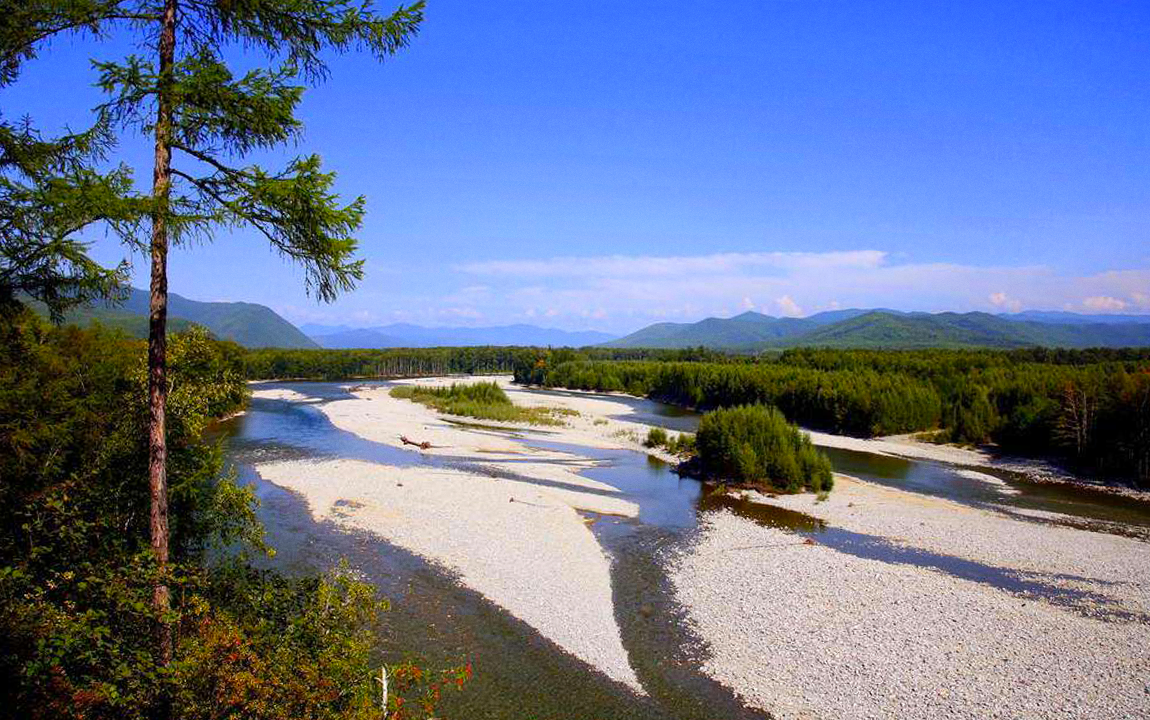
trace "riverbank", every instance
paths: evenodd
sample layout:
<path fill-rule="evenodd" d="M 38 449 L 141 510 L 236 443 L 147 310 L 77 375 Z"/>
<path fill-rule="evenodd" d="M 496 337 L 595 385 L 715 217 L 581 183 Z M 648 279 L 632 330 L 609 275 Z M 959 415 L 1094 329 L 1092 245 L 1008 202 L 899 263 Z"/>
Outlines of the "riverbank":
<path fill-rule="evenodd" d="M 999 457 L 985 449 L 932 443 L 917 439 L 913 434 L 896 435 L 866 439 L 821 432 L 804 428 L 816 445 L 841 449 L 920 460 L 925 460 L 969 467 L 980 467 L 1020 474 L 1035 482 L 1070 485 L 1150 502 L 1150 490 L 1141 490 L 1118 484 L 1099 481 L 1089 481 L 1073 475 L 1051 462 L 1039 459 L 1007 456 Z"/>
<path fill-rule="evenodd" d="M 668 560 L 670 579 L 691 623 L 712 650 L 703 669 L 753 704 L 779 718 L 1054 718 L 1126 718 L 1150 715 L 1150 555 L 1144 542 L 1119 536 L 1024 522 L 992 512 L 838 476 L 835 492 L 824 503 L 805 496 L 755 497 L 760 502 L 818 517 L 833 526 L 834 538 L 812 534 L 811 543 L 789 532 L 760 525 L 726 512 L 708 514 L 692 544 Z"/>

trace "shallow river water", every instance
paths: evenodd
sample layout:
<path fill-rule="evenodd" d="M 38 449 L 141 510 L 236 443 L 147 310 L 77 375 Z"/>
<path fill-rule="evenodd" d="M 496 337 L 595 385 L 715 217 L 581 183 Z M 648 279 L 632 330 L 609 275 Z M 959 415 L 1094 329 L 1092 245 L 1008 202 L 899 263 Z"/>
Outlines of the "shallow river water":
<path fill-rule="evenodd" d="M 447 571 L 370 534 L 350 532 L 312 519 L 302 498 L 261 479 L 254 465 L 278 459 L 342 457 L 395 466 L 449 466 L 476 469 L 468 460 L 428 456 L 369 441 L 334 427 L 316 405 L 349 396 L 339 383 L 284 383 L 260 387 L 290 389 L 309 397 L 309 402 L 254 399 L 247 413 L 222 424 L 228 457 L 244 481 L 252 484 L 261 502 L 260 515 L 277 556 L 269 562 L 289 572 L 327 569 L 344 557 L 393 602 L 381 632 L 378 652 L 385 663 L 410 657 L 440 667 L 472 662 L 475 676 L 462 693 L 447 693 L 442 709 L 451 718 L 756 718 L 764 715 L 744 708 L 730 692 L 697 670 L 704 652 L 681 617 L 662 569 L 662 557 L 689 539 L 702 514 L 721 509 L 816 540 L 841 552 L 886 562 L 919 565 L 1015 593 L 1032 594 L 1072 607 L 1088 597 L 1006 570 L 966 560 L 894 545 L 883 538 L 844 531 L 805 514 L 716 494 L 695 480 L 677 476 L 670 466 L 635 451 L 595 449 L 552 442 L 545 432 L 528 431 L 511 434 L 528 446 L 567 451 L 602 461 L 583 474 L 613 486 L 640 507 L 637 519 L 593 516 L 592 531 L 614 558 L 612 578 L 616 617 L 630 660 L 650 697 L 640 698 L 594 671 L 479 594 L 460 586 Z M 865 480 L 1010 513 L 1012 507 L 1064 513 L 1079 522 L 1150 526 L 1150 504 L 1067 486 L 1043 485 L 1014 474 L 994 472 L 1012 492 L 1008 493 L 962 474 L 954 466 L 827 448 L 836 470 Z M 611 396 L 632 406 L 626 419 L 676 430 L 693 430 L 699 418 L 695 414 L 647 400 Z"/>

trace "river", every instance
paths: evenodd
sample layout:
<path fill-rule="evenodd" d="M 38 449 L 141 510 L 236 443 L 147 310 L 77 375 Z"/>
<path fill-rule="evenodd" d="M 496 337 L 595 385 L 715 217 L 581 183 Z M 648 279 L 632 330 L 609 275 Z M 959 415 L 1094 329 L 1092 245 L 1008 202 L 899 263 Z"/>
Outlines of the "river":
<path fill-rule="evenodd" d="M 327 569 L 344 557 L 392 601 L 377 648 L 382 662 L 413 659 L 438 667 L 473 662 L 474 678 L 463 692 L 446 694 L 442 710 L 447 716 L 474 718 L 756 718 L 764 715 L 745 708 L 730 691 L 697 671 L 703 648 L 681 616 L 662 570 L 662 559 L 688 539 L 703 515 L 720 508 L 807 537 L 845 553 L 894 563 L 919 565 L 1012 592 L 1037 595 L 1072 607 L 1081 599 L 1074 592 L 1028 580 L 1010 572 L 966 560 L 898 546 L 883 538 L 848 532 L 804 514 L 715 494 L 697 481 L 677 476 L 671 467 L 638 452 L 568 446 L 553 442 L 544 431 L 509 433 L 526 445 L 575 453 L 602 461 L 583 474 L 615 487 L 640 508 L 636 519 L 593 516 L 592 531 L 613 557 L 612 582 L 616 617 L 628 656 L 649 696 L 642 699 L 600 675 L 482 596 L 463 587 L 446 571 L 369 533 L 351 532 L 313 520 L 301 498 L 261 478 L 255 465 L 273 459 L 338 457 L 396 466 L 467 466 L 464 461 L 426 456 L 366 440 L 335 427 L 317 406 L 349 396 L 340 383 L 284 383 L 260 387 L 290 389 L 309 398 L 304 402 L 254 398 L 248 411 L 222 425 L 229 460 L 262 501 L 259 513 L 277 553 L 271 564 L 290 573 Z M 1016 474 L 979 469 L 1000 479 L 1001 486 L 978 481 L 951 465 L 826 448 L 837 471 L 868 481 L 1009 513 L 1026 509 L 1059 514 L 1031 521 L 1093 524 L 1108 531 L 1150 527 L 1150 504 L 1075 487 L 1036 483 Z M 631 420 L 675 430 L 693 430 L 699 419 L 696 414 L 643 399 L 627 398 Z"/>

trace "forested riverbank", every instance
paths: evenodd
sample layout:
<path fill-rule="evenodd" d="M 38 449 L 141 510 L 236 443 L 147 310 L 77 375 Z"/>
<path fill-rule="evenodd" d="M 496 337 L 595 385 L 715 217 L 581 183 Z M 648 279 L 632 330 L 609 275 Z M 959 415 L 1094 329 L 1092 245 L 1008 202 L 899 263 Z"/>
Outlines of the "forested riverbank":
<path fill-rule="evenodd" d="M 457 374 L 512 374 L 518 367 L 531 364 L 544 353 L 555 362 L 579 359 L 735 362 L 742 363 L 754 361 L 751 357 L 730 355 L 701 348 L 671 350 L 586 348 L 581 350 L 504 346 L 397 348 L 381 349 L 297 349 L 269 348 L 245 351 L 243 358 L 244 373 L 249 380 L 350 380 L 362 378 L 412 377 Z"/>
<path fill-rule="evenodd" d="M 515 379 L 520 383 L 598 391 L 622 391 L 700 410 L 758 403 L 777 406 L 790 420 L 815 429 L 864 437 L 928 431 L 935 441 L 971 444 L 994 443 L 1004 452 L 1029 456 L 1056 457 L 1083 471 L 1130 481 L 1144 487 L 1150 484 L 1150 350 L 902 351 L 855 351 L 800 349 L 750 362 L 609 361 L 543 353 L 516 366 Z"/>
<path fill-rule="evenodd" d="M 921 432 L 932 441 L 979 445 L 993 442 L 1003 453 L 1060 460 L 1077 471 L 1145 486 L 1150 485 L 1150 349 L 915 350 L 911 351 L 800 349 L 760 356 L 728 355 L 700 348 L 677 350 L 587 348 L 583 350 L 489 347 L 369 350 L 255 350 L 243 354 L 244 373 L 248 379 L 347 379 L 452 374 L 514 374 L 516 382 L 549 387 L 627 393 L 699 410 L 765 403 L 779 408 L 789 420 L 817 430 L 862 437 Z"/>

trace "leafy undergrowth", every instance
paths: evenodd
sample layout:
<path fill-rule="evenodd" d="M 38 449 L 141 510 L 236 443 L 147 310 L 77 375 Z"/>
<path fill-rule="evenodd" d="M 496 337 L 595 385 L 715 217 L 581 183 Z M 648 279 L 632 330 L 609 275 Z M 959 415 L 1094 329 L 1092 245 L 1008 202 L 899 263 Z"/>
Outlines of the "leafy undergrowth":
<path fill-rule="evenodd" d="M 564 425 L 563 416 L 579 415 L 577 411 L 565 408 L 530 408 L 515 405 L 503 390 L 494 381 L 469 384 L 453 384 L 449 387 L 397 386 L 390 391 L 391 397 L 412 400 L 444 413 L 487 420 L 538 425 Z"/>

